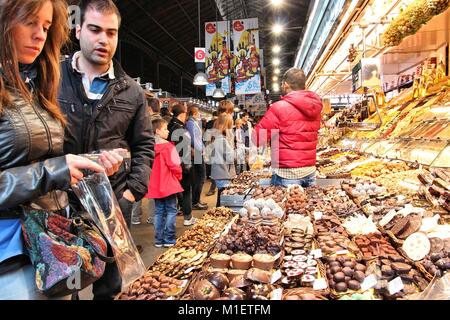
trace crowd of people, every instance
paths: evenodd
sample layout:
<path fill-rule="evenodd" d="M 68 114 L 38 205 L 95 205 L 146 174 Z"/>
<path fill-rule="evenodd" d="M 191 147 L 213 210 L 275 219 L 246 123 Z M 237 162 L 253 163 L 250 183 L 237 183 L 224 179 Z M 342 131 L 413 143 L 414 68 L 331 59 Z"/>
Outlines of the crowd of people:
<path fill-rule="evenodd" d="M 202 198 L 205 181 L 209 176 L 211 183 L 206 198 L 217 194 L 217 207 L 222 192 L 236 175 L 249 169 L 249 155 L 252 143 L 263 144 L 274 138 L 271 132 L 278 132 L 280 144 L 271 150 L 277 166 L 272 183 L 285 185 L 292 181 L 308 187 L 314 183 L 315 151 L 321 106 L 320 97 L 304 89 L 304 74 L 296 68 L 285 73 L 283 84 L 286 97 L 272 106 L 258 125 L 254 129 L 247 113 L 235 114 L 233 102 L 224 100 L 208 122 L 202 121 L 199 108 L 194 104 L 178 103 L 162 109 L 158 100 L 145 94 L 142 88 L 127 74 L 113 57 L 117 47 L 121 16 L 113 0 L 81 0 L 80 5 L 81 22 L 75 27 L 80 49 L 61 62 L 61 50 L 68 41 L 67 6 L 65 0 L 5 0 L 0 3 L 0 60 L 0 299 L 69 299 L 78 296 L 70 294 L 52 296 L 41 292 L 42 280 L 36 277 L 36 270 L 49 267 L 38 262 L 28 254 L 30 249 L 47 254 L 51 251 L 44 242 L 32 248 L 36 243 L 23 238 L 23 218 L 32 212 L 52 213 L 71 219 L 84 209 L 72 190 L 85 176 L 85 170 L 104 173 L 108 176 L 128 228 L 141 222 L 142 215 L 141 200 L 147 197 L 150 215 L 146 222 L 154 224 L 156 247 L 170 247 L 176 243 L 176 215 L 183 214 L 184 226 L 189 227 L 197 223 L 191 211 L 208 209 Z M 121 291 L 121 278 L 116 263 L 106 263 L 103 274 L 97 279 L 91 279 L 94 299 L 112 299 Z M 101 152 L 97 163 L 79 155 Z M 268 129 L 267 139 L 259 139 L 256 134 Z M 130 160 L 121 156 L 124 148 L 131 153 Z M 108 244 L 105 254 L 112 256 L 112 250 Z M 51 256 L 54 262 L 59 257 Z"/>

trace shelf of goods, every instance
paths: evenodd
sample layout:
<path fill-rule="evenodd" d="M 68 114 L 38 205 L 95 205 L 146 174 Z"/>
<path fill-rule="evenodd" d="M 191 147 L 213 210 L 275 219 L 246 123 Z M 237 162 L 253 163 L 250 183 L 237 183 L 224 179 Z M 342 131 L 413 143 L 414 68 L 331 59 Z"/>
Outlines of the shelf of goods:
<path fill-rule="evenodd" d="M 178 238 L 176 245 L 159 256 L 145 275 L 131 284 L 129 288 L 116 297 L 121 300 L 162 300 L 171 299 L 194 300 L 252 300 L 403 299 L 416 298 L 435 284 L 432 277 L 443 278 L 450 268 L 450 231 L 448 223 L 450 172 L 440 169 L 412 169 L 406 163 L 364 159 L 363 170 L 352 167 L 353 178 L 331 186 L 304 189 L 299 186 L 281 187 L 259 185 L 261 171 L 241 174 L 227 190 L 229 194 L 248 195 L 237 212 L 225 207 L 211 209 L 191 228 Z M 352 152 L 327 150 L 320 153 L 331 161 L 343 161 L 349 166 L 354 162 L 361 163 L 361 156 Z M 402 182 L 417 183 L 418 192 L 402 193 L 399 187 L 381 183 L 388 170 L 392 180 L 399 181 L 394 175 L 400 175 Z M 263 179 L 269 179 L 266 171 Z"/>
<path fill-rule="evenodd" d="M 336 147 L 344 151 L 350 150 L 381 158 L 397 159 L 434 167 L 450 167 L 449 147 L 450 143 L 450 88 L 443 85 L 440 91 L 423 98 L 413 99 L 409 89 L 393 100 L 380 110 L 383 124 L 379 129 L 372 131 L 355 131 L 349 133 L 336 143 Z M 371 123 L 376 115 L 374 115 L 363 122 Z"/>

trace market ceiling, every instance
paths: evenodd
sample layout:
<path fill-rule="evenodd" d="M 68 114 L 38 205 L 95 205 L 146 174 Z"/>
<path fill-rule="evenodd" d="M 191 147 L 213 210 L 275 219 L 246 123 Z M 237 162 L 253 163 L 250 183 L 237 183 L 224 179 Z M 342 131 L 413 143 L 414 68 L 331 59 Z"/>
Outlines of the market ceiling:
<path fill-rule="evenodd" d="M 142 83 L 151 82 L 155 88 L 160 88 L 180 96 L 194 96 L 198 95 L 197 88 L 192 85 L 192 79 L 196 72 L 193 59 L 194 49 L 199 43 L 198 34 L 198 5 L 196 0 L 114 0 L 122 15 L 122 26 L 120 32 L 120 43 L 117 56 L 121 61 L 126 71 L 133 77 L 140 77 Z M 273 70 L 272 64 L 274 55 L 280 58 L 280 75 L 286 69 L 293 66 L 296 52 L 301 40 L 302 29 L 306 24 L 306 19 L 311 0 L 282 0 L 280 6 L 274 6 L 271 0 L 201 0 L 201 42 L 204 47 L 204 23 L 217 20 L 227 20 L 258 17 L 260 29 L 260 46 L 264 51 L 264 63 L 267 68 L 267 85 L 269 89 L 272 84 Z M 277 23 L 283 25 L 284 31 L 278 36 L 272 32 L 272 26 Z M 276 44 L 280 45 L 281 52 L 277 54 L 272 53 L 272 47 Z M 71 0 L 69 4 L 77 4 L 78 0 Z"/>

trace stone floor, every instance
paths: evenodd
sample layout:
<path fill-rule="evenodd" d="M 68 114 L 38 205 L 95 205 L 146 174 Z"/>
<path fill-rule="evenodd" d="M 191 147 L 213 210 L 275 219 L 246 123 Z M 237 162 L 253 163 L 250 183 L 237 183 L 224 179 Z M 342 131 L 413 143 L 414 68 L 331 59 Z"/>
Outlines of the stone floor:
<path fill-rule="evenodd" d="M 148 267 L 154 263 L 157 257 L 168 249 L 154 247 L 154 229 L 152 224 L 147 224 L 146 221 L 149 215 L 148 204 L 147 199 L 143 199 L 142 204 L 142 215 L 141 224 L 132 226 L 131 231 L 136 245 L 141 245 L 143 249 L 141 256 L 146 267 Z M 201 201 L 207 203 L 209 208 L 215 207 L 217 199 L 217 190 L 215 195 L 209 197 L 205 196 L 208 191 L 211 183 L 207 181 L 204 186 L 201 198 Z M 176 233 L 178 237 L 190 227 L 183 226 L 183 216 L 177 216 L 177 220 Z M 91 286 L 80 292 L 80 300 L 92 300 L 92 291 Z M 204 212 L 205 211 L 197 211 L 193 211 L 193 216 L 200 219 Z"/>

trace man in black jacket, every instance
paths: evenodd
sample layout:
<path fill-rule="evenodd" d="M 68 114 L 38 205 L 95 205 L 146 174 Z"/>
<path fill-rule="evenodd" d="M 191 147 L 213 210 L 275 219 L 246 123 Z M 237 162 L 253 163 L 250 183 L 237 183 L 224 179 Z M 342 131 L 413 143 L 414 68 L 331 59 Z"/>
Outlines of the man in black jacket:
<path fill-rule="evenodd" d="M 112 0 L 82 0 L 80 4 L 81 24 L 76 26 L 76 35 L 80 42 L 80 50 L 61 63 L 62 81 L 59 94 L 60 105 L 67 118 L 64 149 L 65 153 L 83 154 L 103 149 L 125 148 L 131 152 L 131 158 L 110 180 L 127 224 L 131 226 L 131 215 L 133 203 L 140 200 L 146 194 L 154 155 L 154 139 L 143 90 L 136 82 L 125 73 L 118 62 L 112 59 L 117 48 L 120 13 Z M 120 278 L 115 264 L 108 264 L 102 279 L 93 284 L 94 299 L 110 299 L 120 291 Z M 78 201 L 72 198 L 71 205 L 76 211 L 79 207 Z"/>
<path fill-rule="evenodd" d="M 181 200 L 184 219 L 184 226 L 191 226 L 196 222 L 196 218 L 192 217 L 192 187 L 194 182 L 193 179 L 193 168 L 191 160 L 191 138 L 189 133 L 186 129 L 185 126 L 187 115 L 187 107 L 180 104 L 175 104 L 172 109 L 173 116 L 168 126 L 169 132 L 169 140 L 175 143 L 180 156 L 182 169 L 182 177 L 181 184 L 184 190 L 181 197 L 177 198 Z"/>

